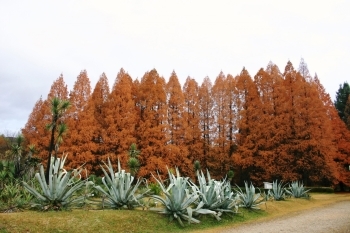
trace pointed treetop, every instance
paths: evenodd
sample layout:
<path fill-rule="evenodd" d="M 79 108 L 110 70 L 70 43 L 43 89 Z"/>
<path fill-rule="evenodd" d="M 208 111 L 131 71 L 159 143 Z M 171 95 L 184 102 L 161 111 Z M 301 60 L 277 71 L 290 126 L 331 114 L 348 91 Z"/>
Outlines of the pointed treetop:
<path fill-rule="evenodd" d="M 312 79 L 312 78 L 308 69 L 307 65 L 304 60 L 302 57 L 299 65 L 298 71 L 302 76 L 303 77 L 304 77 L 306 81 L 310 82 Z"/>

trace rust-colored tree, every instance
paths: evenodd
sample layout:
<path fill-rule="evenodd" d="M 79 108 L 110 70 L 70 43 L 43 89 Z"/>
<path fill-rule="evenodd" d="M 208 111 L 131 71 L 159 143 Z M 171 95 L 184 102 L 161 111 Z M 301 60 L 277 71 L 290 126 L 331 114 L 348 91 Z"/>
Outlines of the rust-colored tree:
<path fill-rule="evenodd" d="M 107 126 L 105 120 L 104 106 L 106 103 L 110 92 L 107 76 L 103 73 L 96 84 L 91 97 L 91 102 L 93 110 L 94 122 L 97 122 L 94 126 L 94 131 L 93 140 L 96 146 L 96 150 L 92 152 L 95 156 L 96 162 L 98 164 L 103 155 L 108 154 L 108 148 L 104 141 L 106 137 L 106 132 Z"/>
<path fill-rule="evenodd" d="M 212 98 L 214 103 L 213 108 L 214 119 L 215 119 L 213 127 L 213 153 L 210 158 L 211 168 L 211 173 L 215 176 L 219 178 L 225 175 L 229 171 L 232 166 L 230 162 L 230 141 L 227 136 L 230 134 L 230 118 L 232 113 L 230 107 L 231 96 L 228 93 L 229 81 L 221 71 L 215 81 L 214 85 L 212 89 Z"/>
<path fill-rule="evenodd" d="M 329 164 L 332 151 L 332 141 L 329 137 L 330 133 L 330 122 L 327 118 L 326 112 L 320 99 L 319 94 L 315 86 L 311 83 L 306 81 L 300 73 L 295 71 L 291 63 L 292 62 L 288 62 L 284 74 L 284 82 L 287 94 L 289 100 L 287 104 L 288 108 L 287 114 L 285 118 L 289 125 L 287 130 L 288 134 L 285 140 L 284 150 L 288 153 L 290 161 L 289 165 L 292 176 L 288 179 L 302 180 L 305 185 L 326 184 L 330 184 L 334 178 L 331 165 Z"/>
<path fill-rule="evenodd" d="M 25 126 L 22 130 L 23 135 L 26 140 L 26 146 L 31 144 L 36 146 L 38 153 L 38 157 L 42 159 L 46 159 L 47 153 L 47 146 L 49 143 L 49 134 L 47 130 L 46 131 L 46 126 L 49 122 L 48 116 L 44 112 L 44 102 L 40 96 L 40 99 L 36 102 Z"/>
<path fill-rule="evenodd" d="M 325 90 L 323 86 L 317 76 L 316 74 L 313 81 L 317 88 L 320 98 L 322 101 L 325 108 L 325 112 L 330 120 L 331 124 L 332 130 L 328 137 L 332 138 L 335 148 L 333 155 L 333 162 L 328 162 L 330 167 L 333 168 L 330 172 L 334 172 L 336 180 L 334 180 L 334 184 L 339 186 L 340 190 L 344 191 L 345 186 L 350 186 L 350 173 L 349 169 L 350 161 L 350 133 L 347 129 L 345 124 L 340 117 L 337 110 L 334 105 L 329 94 Z M 332 152 L 333 147 L 331 147 L 329 151 Z"/>
<path fill-rule="evenodd" d="M 264 169 L 264 171 L 260 174 L 261 178 L 260 181 L 273 180 L 278 179 L 280 180 L 284 178 L 282 174 L 288 174 L 289 170 L 288 154 L 282 149 L 283 143 L 286 136 L 288 125 L 284 118 L 285 118 L 287 97 L 283 84 L 283 77 L 277 66 L 271 62 L 269 62 L 266 71 L 262 69 L 255 75 L 254 80 L 258 90 L 261 104 L 259 122 L 260 129 L 258 154 L 259 154 L 261 163 Z"/>
<path fill-rule="evenodd" d="M 260 119 L 261 113 L 261 104 L 257 88 L 247 70 L 243 68 L 242 72 L 237 77 L 236 83 L 237 93 L 236 103 L 238 118 L 237 124 L 238 132 L 236 135 L 236 141 L 238 147 L 233 156 L 234 163 L 237 167 L 237 175 L 239 178 L 239 184 L 241 184 L 245 181 L 252 181 L 256 183 L 261 181 L 261 176 L 264 172 L 265 167 L 261 155 L 259 154 L 259 150 L 261 135 L 261 129 L 262 127 Z"/>
<path fill-rule="evenodd" d="M 136 116 L 135 101 L 133 97 L 133 79 L 122 69 L 120 69 L 115 81 L 112 91 L 107 100 L 104 106 L 104 121 L 106 125 L 106 136 L 104 140 L 109 156 L 114 155 L 111 159 L 116 165 L 118 157 L 124 166 L 122 167 L 127 167 L 128 155 L 129 146 L 136 142 L 135 133 Z"/>
<path fill-rule="evenodd" d="M 55 97 L 62 100 L 68 100 L 68 90 L 63 78 L 63 75 L 60 75 L 59 78 L 54 81 L 52 85 L 46 100 L 39 99 L 36 103 L 31 114 L 30 115 L 24 129 L 22 129 L 22 133 L 26 139 L 28 145 L 35 145 L 37 152 L 37 156 L 45 162 L 48 157 L 48 153 L 50 148 L 50 144 L 51 131 L 47 130 L 47 126 L 52 122 L 52 114 L 51 110 L 50 101 Z M 57 152 L 62 152 L 62 150 L 58 150 Z M 64 120 L 64 118 L 61 119 Z"/>
<path fill-rule="evenodd" d="M 91 113 L 91 106 L 88 110 L 88 104 L 91 97 L 91 87 L 90 80 L 85 69 L 79 74 L 71 92 L 69 100 L 71 104 L 70 108 L 67 112 L 67 118 L 66 123 L 68 127 L 68 133 L 64 144 L 62 148 L 65 151 L 70 153 L 67 159 L 66 165 L 68 169 L 76 168 L 84 164 L 86 169 L 91 172 L 94 162 L 94 158 L 92 155 L 91 150 L 94 146 L 92 139 L 93 138 L 92 134 L 95 123 L 93 117 L 93 113 Z"/>
<path fill-rule="evenodd" d="M 153 70 L 146 72 L 142 78 L 138 89 L 136 102 L 139 116 L 139 123 L 136 130 L 137 138 L 137 144 L 139 147 L 141 152 L 139 158 L 141 166 L 138 175 L 149 179 L 151 173 L 156 174 L 158 170 L 160 175 L 165 177 L 167 173 L 166 167 L 165 146 L 167 141 L 166 134 L 166 130 L 168 129 L 167 120 L 167 108 L 165 86 L 166 84 L 164 78 L 160 76 L 154 68 Z"/>
<path fill-rule="evenodd" d="M 195 79 L 188 77 L 183 87 L 184 103 L 185 101 L 183 117 L 186 128 L 184 134 L 184 141 L 187 148 L 189 158 L 194 164 L 197 160 L 201 166 L 204 162 L 202 146 L 201 131 L 199 125 L 200 121 L 199 112 L 199 88 L 198 84 Z"/>
<path fill-rule="evenodd" d="M 211 160 L 212 152 L 213 135 L 214 119 L 213 111 L 214 103 L 212 97 L 212 84 L 209 78 L 210 77 L 206 77 L 201 85 L 199 89 L 199 107 L 200 125 L 202 141 L 202 152 L 203 156 L 202 158 L 201 165 L 203 169 L 211 169 L 210 158 Z"/>
<path fill-rule="evenodd" d="M 185 144 L 185 140 L 186 122 L 184 118 L 184 111 L 185 101 L 181 86 L 178 80 L 176 73 L 173 71 L 166 86 L 167 102 L 168 109 L 167 112 L 167 118 L 168 128 L 167 132 L 168 140 L 165 150 L 167 165 L 171 167 L 177 167 L 183 175 L 188 176 L 193 176 L 193 167 L 192 162 L 189 157 L 189 153 Z"/>

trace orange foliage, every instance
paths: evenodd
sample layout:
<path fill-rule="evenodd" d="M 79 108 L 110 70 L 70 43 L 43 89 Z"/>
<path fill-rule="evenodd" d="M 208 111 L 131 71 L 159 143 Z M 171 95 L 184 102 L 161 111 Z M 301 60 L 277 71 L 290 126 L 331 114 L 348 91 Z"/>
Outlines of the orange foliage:
<path fill-rule="evenodd" d="M 102 73 L 92 93 L 89 79 L 85 70 L 80 73 L 69 96 L 72 105 L 63 119 L 69 127 L 60 150 L 71 154 L 68 158 L 68 167 L 73 168 L 85 163 L 90 173 L 100 174 L 99 163 L 109 156 L 115 164 L 117 159 L 121 159 L 123 168 L 127 168 L 128 150 L 132 143 L 136 143 L 140 152 L 139 159 L 141 167 L 136 175 L 149 178 L 158 172 L 164 178 L 167 174 L 166 168 L 178 167 L 183 175 L 193 177 L 194 161 L 199 160 L 202 169 L 208 168 L 213 176 L 219 179 L 225 176 L 229 170 L 233 169 L 235 173 L 234 181 L 241 184 L 247 179 L 259 186 L 265 181 L 280 179 L 285 181 L 302 180 L 307 185 L 350 184 L 348 167 L 350 162 L 350 133 L 339 117 L 330 98 L 317 78 L 311 79 L 306 63 L 302 60 L 297 73 L 292 64 L 288 61 L 283 75 L 275 64 L 270 62 L 265 70 L 261 68 L 253 79 L 244 68 L 238 76 L 219 74 L 213 85 L 207 76 L 200 85 L 193 79 L 188 77 L 182 88 L 175 72 L 172 72 L 168 82 L 154 69 L 145 73 L 141 80 L 133 80 L 122 68 L 118 74 L 110 94 L 107 77 Z M 29 144 L 35 144 L 41 158 L 46 159 L 49 142 L 49 132 L 45 130 L 45 125 L 50 123 L 51 117 L 48 101 L 54 96 L 64 99 L 68 99 L 68 92 L 62 74 L 53 84 L 46 100 L 39 99 L 35 105 L 22 132 Z"/>

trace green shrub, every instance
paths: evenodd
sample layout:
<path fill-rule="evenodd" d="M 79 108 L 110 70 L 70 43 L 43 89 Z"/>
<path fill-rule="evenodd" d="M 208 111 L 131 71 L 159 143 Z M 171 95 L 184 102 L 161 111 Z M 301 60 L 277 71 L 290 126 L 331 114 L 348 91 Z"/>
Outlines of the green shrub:
<path fill-rule="evenodd" d="M 150 194 L 156 195 L 160 195 L 162 192 L 161 186 L 158 183 L 152 182 L 148 185 L 148 187 L 150 190 Z"/>
<path fill-rule="evenodd" d="M 0 211 L 3 212 L 7 213 L 12 212 L 16 212 L 23 209 L 28 207 L 32 197 L 28 191 L 24 188 L 19 183 L 14 181 L 15 182 L 10 182 L 6 183 L 0 193 Z"/>
<path fill-rule="evenodd" d="M 308 192 L 319 193 L 334 193 L 334 189 L 331 187 L 307 187 L 310 191 Z"/>

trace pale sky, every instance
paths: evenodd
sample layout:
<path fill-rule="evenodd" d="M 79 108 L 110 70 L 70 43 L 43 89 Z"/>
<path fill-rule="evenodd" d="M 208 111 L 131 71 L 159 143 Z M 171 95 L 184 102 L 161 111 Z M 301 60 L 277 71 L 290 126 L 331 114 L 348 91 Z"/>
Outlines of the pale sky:
<path fill-rule="evenodd" d="M 172 1 L 168 0 L 164 1 L 74 1 L 0 0 L 0 133 L 17 132 L 25 125 L 36 101 L 41 97 L 46 98 L 52 84 L 62 73 L 70 91 L 73 87 L 74 83 L 81 70 L 87 70 L 93 90 L 100 75 L 105 71 L 111 87 L 120 68 L 124 68 L 133 79 L 140 78 L 148 71 L 154 68 L 167 80 L 174 69 L 183 85 L 188 76 L 196 79 L 200 85 L 206 75 L 214 82 L 219 73 L 237 75 L 245 67 L 253 78 L 261 67 L 265 68 L 270 60 L 283 71 L 289 59 L 297 70 L 301 57 L 305 60 L 312 76 L 316 73 L 324 86 L 333 99 L 340 85 L 349 79 L 350 60 L 350 1 L 333 0 L 329 1 L 266 1 L 260 0 L 232 1 Z"/>

